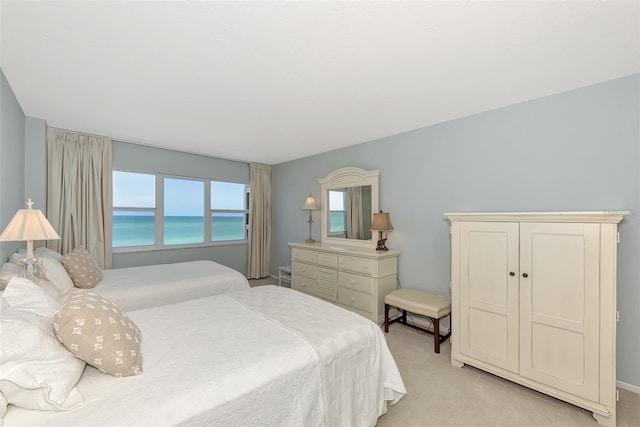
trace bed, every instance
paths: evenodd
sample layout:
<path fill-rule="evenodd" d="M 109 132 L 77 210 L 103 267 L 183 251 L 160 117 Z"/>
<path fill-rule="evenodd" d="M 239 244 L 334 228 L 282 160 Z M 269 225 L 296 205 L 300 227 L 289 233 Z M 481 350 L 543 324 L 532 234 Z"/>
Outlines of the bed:
<path fill-rule="evenodd" d="M 76 388 L 85 398 L 84 406 L 66 411 L 47 411 L 29 410 L 10 405 L 2 427 L 24 426 L 147 425 L 219 425 L 372 426 L 387 409 L 387 404 L 395 404 L 407 391 L 379 327 L 365 318 L 336 306 L 287 288 L 263 286 L 230 293 L 196 299 L 127 313 L 142 331 L 143 375 L 115 379 L 87 366 Z"/>
<path fill-rule="evenodd" d="M 114 269 L 102 270 L 102 278 L 95 287 L 96 291 L 116 304 L 125 312 L 147 308 L 249 288 L 248 282 L 245 276 L 232 268 L 207 260 Z M 47 289 L 54 298 L 61 300 L 67 293 L 75 288 L 75 284 L 63 265 L 63 256 L 52 250 L 45 248 L 36 248 L 36 255 L 39 260 L 39 284 Z M 18 275 L 17 265 L 24 256 L 24 251 L 20 251 L 11 257 L 10 262 L 0 267 L 0 292 L 13 276 Z"/>
<path fill-rule="evenodd" d="M 117 304 L 122 310 L 126 312 L 165 305 L 186 300 L 199 298 L 249 288 L 248 282 L 245 276 L 233 269 L 217 263 L 203 260 L 197 261 L 115 269 L 103 270 L 103 278 L 94 289 L 100 294 Z"/>

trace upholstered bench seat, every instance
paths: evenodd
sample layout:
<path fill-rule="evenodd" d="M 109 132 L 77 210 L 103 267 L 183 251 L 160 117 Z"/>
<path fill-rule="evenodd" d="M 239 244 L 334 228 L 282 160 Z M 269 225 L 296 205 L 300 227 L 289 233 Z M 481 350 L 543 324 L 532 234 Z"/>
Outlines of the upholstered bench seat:
<path fill-rule="evenodd" d="M 434 335 L 434 351 L 440 354 L 440 344 L 446 340 L 450 335 L 450 331 L 445 335 L 440 336 L 439 329 L 439 320 L 444 317 L 450 315 L 451 311 L 451 299 L 421 291 L 409 289 L 400 289 L 390 293 L 385 296 L 385 315 L 384 330 L 388 333 L 388 325 L 397 322 L 407 325 Z M 408 312 L 428 317 L 433 321 L 433 331 L 428 330 L 412 324 L 407 323 L 406 318 Z M 402 311 L 402 315 L 392 320 L 389 319 L 389 311 L 390 307 L 395 307 Z"/>

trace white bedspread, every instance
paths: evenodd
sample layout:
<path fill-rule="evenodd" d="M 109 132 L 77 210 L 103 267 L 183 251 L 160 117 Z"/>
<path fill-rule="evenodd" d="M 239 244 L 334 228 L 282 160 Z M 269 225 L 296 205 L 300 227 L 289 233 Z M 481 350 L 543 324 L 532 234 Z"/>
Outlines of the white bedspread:
<path fill-rule="evenodd" d="M 211 261 L 193 261 L 187 262 L 115 269 L 103 271 L 103 279 L 94 290 L 117 305 L 126 312 L 164 305 L 249 288 L 248 282 L 245 276 L 233 269 Z"/>
<path fill-rule="evenodd" d="M 289 289 L 268 286 L 217 296 L 128 313 L 143 331 L 144 374 L 140 376 L 115 379 L 88 367 L 78 387 L 88 403 L 79 409 L 61 412 L 43 412 L 10 407 L 2 427 L 24 426 L 83 426 L 92 425 L 145 426 L 183 425 L 198 426 L 238 426 L 271 425 L 276 426 L 373 425 L 386 408 L 385 400 L 397 401 L 406 391 L 379 327 L 368 320 L 340 308 Z"/>

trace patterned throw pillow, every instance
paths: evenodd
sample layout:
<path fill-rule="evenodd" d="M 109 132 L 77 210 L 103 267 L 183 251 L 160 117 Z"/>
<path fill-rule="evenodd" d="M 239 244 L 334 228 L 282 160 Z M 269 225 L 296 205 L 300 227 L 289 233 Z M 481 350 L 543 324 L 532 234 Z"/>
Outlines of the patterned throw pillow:
<path fill-rule="evenodd" d="M 86 289 L 93 288 L 102 280 L 103 276 L 101 269 L 88 252 L 83 247 L 77 247 L 71 252 L 65 255 L 62 259 L 62 263 L 64 266 L 76 287 Z"/>
<path fill-rule="evenodd" d="M 54 329 L 57 337 L 74 355 L 102 372 L 118 377 L 142 374 L 141 334 L 138 328 L 116 305 L 93 291 L 77 289 L 69 293 L 56 313 L 54 320 Z"/>

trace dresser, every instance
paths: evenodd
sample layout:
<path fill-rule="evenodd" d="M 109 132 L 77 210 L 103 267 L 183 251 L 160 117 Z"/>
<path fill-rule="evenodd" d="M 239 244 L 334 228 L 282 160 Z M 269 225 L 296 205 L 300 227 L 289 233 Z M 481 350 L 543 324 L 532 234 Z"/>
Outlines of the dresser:
<path fill-rule="evenodd" d="M 372 248 L 366 248 L 317 243 L 313 244 L 301 243 L 289 243 L 292 253 L 291 288 L 330 302 L 361 315 L 377 323 L 382 323 L 384 315 L 384 296 L 396 289 L 397 284 L 397 258 L 401 252 L 393 250 L 379 252 Z"/>
<path fill-rule="evenodd" d="M 452 275 L 452 364 L 459 367 L 468 364 L 589 410 L 601 424 L 616 426 L 616 280 L 617 224 L 627 212 L 561 212 L 557 213 L 482 213 L 448 214 L 451 223 Z"/>

